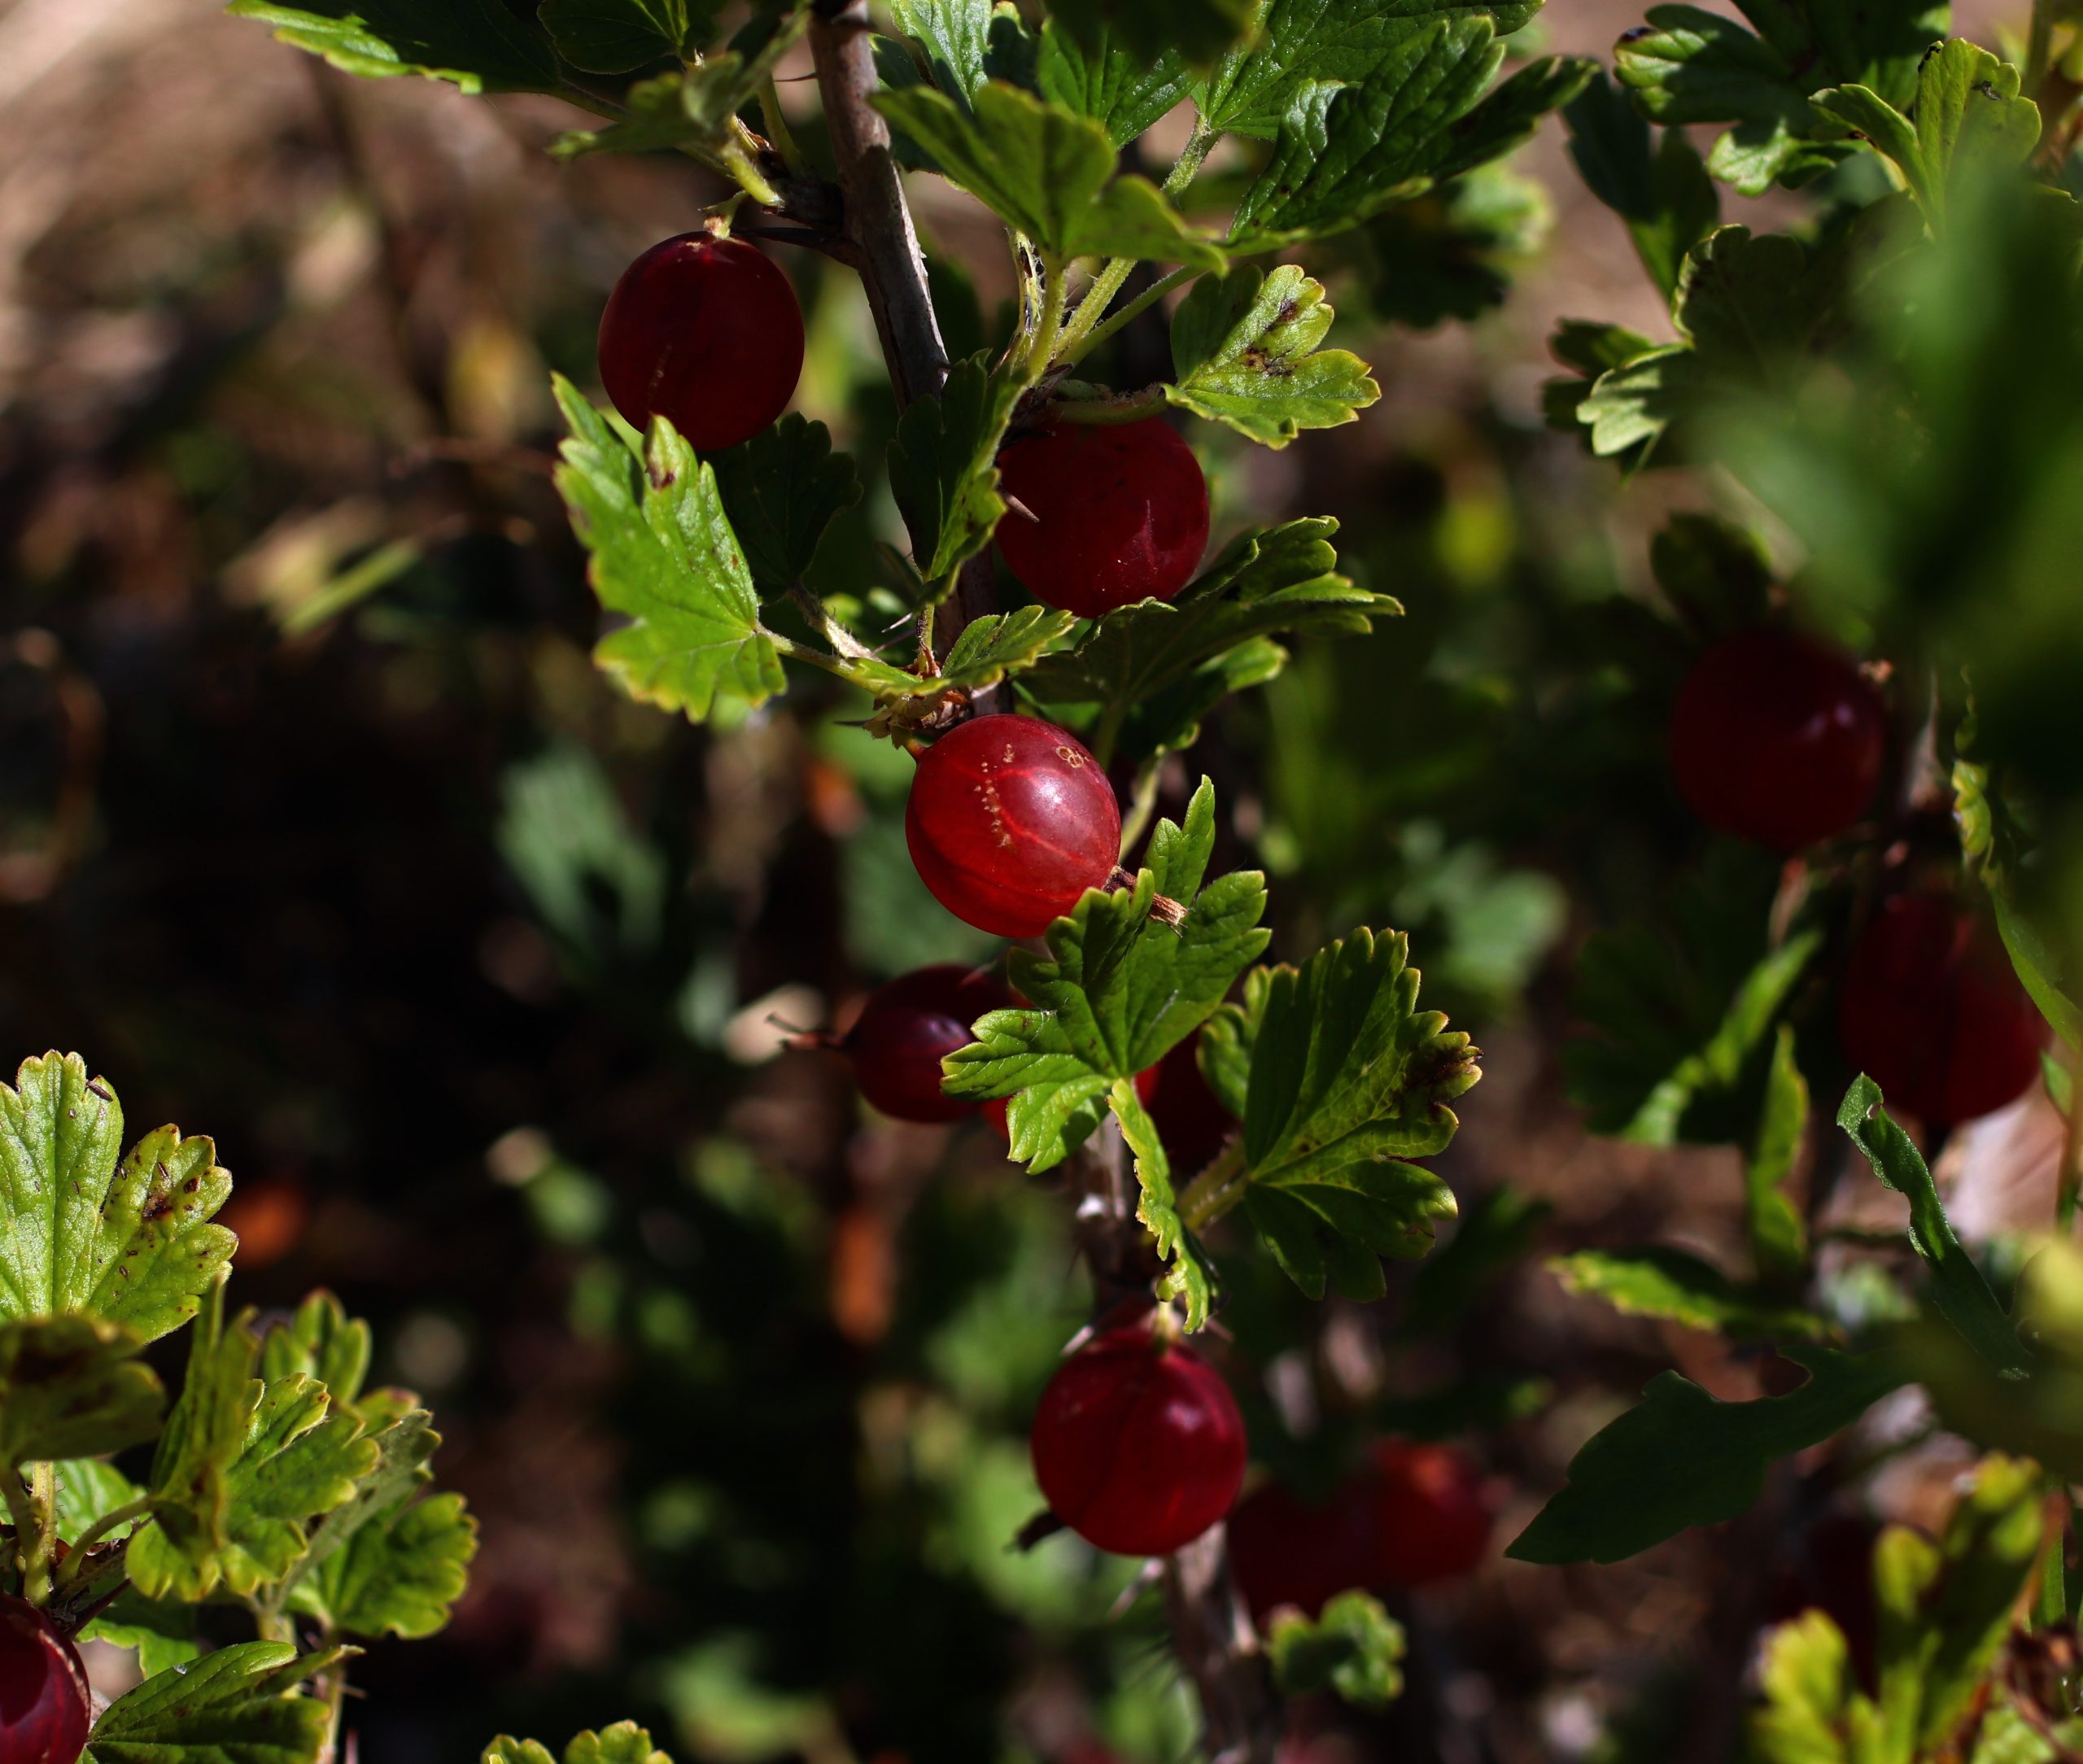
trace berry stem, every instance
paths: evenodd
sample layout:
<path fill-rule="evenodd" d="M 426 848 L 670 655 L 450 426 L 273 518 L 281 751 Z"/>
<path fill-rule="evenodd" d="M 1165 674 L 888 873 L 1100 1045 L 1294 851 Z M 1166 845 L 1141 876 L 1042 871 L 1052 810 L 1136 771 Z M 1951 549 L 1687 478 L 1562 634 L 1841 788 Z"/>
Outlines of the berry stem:
<path fill-rule="evenodd" d="M 55 1466 L 46 1461 L 19 1467 L 4 1476 L 7 1504 L 14 1528 L 22 1598 L 40 1609 L 48 1604 L 52 1589 L 51 1564 L 55 1533 Z"/>
<path fill-rule="evenodd" d="M 1059 383 L 1049 409 L 1052 421 L 1105 426 L 1120 426 L 1137 422 L 1162 411 L 1167 403 L 1162 384 L 1152 384 L 1133 392 L 1116 393 L 1081 381 L 1065 380 Z"/>
<path fill-rule="evenodd" d="M 1196 266 L 1182 265 L 1167 273 L 1118 309 L 1109 318 L 1059 348 L 1057 359 L 1068 365 L 1076 364 L 1100 343 L 1111 338 L 1172 290 L 1198 277 L 1203 272 Z"/>
<path fill-rule="evenodd" d="M 1231 1139 L 1216 1159 L 1189 1183 L 1179 1198 L 1179 1212 L 1188 1229 L 1200 1231 L 1233 1208 L 1242 1199 L 1249 1182 L 1241 1134 Z"/>
<path fill-rule="evenodd" d="M 2083 1190 L 2083 1099 L 2072 1096 L 2058 1177 L 2055 1207 L 2056 1233 L 2066 1237 L 2072 1234 L 2078 1208 L 2079 1191 Z"/>
<path fill-rule="evenodd" d="M 151 1496 L 142 1496 L 107 1513 L 79 1534 L 72 1541 L 68 1555 L 57 1570 L 54 1578 L 54 1587 L 61 1592 L 76 1583 L 86 1565 L 90 1549 L 122 1526 L 149 1517 L 153 1509 Z"/>

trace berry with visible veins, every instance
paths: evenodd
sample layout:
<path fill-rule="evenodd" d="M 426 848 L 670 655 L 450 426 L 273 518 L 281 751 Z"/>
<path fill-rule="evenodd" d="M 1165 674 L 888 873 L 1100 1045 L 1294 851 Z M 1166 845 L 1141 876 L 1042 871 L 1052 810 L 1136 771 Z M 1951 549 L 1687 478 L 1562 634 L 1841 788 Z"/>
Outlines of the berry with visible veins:
<path fill-rule="evenodd" d="M 45 1614 L 18 1597 L 0 1596 L 0 1760 L 7 1764 L 76 1764 L 85 1744 L 91 1719 L 91 1702 L 86 1673 L 75 1647 Z"/>
<path fill-rule="evenodd" d="M 1008 568 L 1037 600 L 1082 617 L 1096 618 L 1123 605 L 1148 598 L 1170 599 L 1190 579 L 1206 547 L 1210 527 L 1206 480 L 1191 449 L 1166 422 L 1153 418 L 1124 426 L 1067 424 L 1018 439 L 1004 450 L 998 461 L 1003 491 L 1016 504 L 999 522 L 995 537 Z"/>
<path fill-rule="evenodd" d="M 989 1011 L 1010 1006 L 1016 1001 L 1010 989 L 991 972 L 945 963 L 915 970 L 875 990 L 838 1048 L 853 1066 L 856 1082 L 867 1100 L 880 1112 L 899 1120 L 941 1124 L 976 1113 L 979 1105 L 946 1096 L 942 1090 L 941 1059 L 975 1040 L 970 1025 Z"/>
<path fill-rule="evenodd" d="M 1106 885 L 1117 864 L 1120 830 L 1119 806 L 1111 784 L 1093 756 L 1068 732 L 1033 717 L 1000 714 L 973 718 L 941 737 L 919 759 L 906 806 L 906 838 L 915 866 L 930 892 L 948 910 L 972 926 L 1007 938 L 1034 937 L 1072 908 L 1085 890 Z"/>
<path fill-rule="evenodd" d="M 1858 819 L 1872 797 L 1884 759 L 1887 723 L 1880 696 L 1849 657 L 1806 636 L 1771 628 L 1740 632 L 1711 647 L 1699 658 L 1681 686 L 1669 726 L 1669 749 L 1677 784 L 1688 804 L 1709 826 L 1779 849 L 1791 850 L 1841 832 Z"/>
<path fill-rule="evenodd" d="M 1953 1124 L 1990 1112 L 2018 1098 L 2037 1078 L 2046 1025 L 2020 983 L 1999 941 L 1980 921 L 1937 895 L 1911 893 L 1888 901 L 1854 944 L 1846 963 L 1839 1001 L 1839 1034 L 1847 1059 L 1877 1082 L 1889 1107 L 1932 1124 Z"/>
<path fill-rule="evenodd" d="M 1234 1399 L 1220 1376 L 1192 1349 L 1160 1338 L 1142 1323 L 1103 1333 L 1063 1363 L 1043 1394 L 1030 1437 L 1037 1481 L 1057 1517 L 1096 1548 L 1125 1556 L 1163 1556 L 1183 1547 L 1225 1517 L 1240 1487 L 1247 1456 L 1243 1420 Z"/>
<path fill-rule="evenodd" d="M 1378 1555 L 1378 1517 L 1366 1478 L 1348 1480 L 1324 1502 L 1308 1502 L 1282 1484 L 1269 1482 L 1255 1490 L 1229 1517 L 1228 1535 L 1233 1573 L 1255 1617 L 1262 1622 L 1274 1609 L 1292 1605 L 1313 1619 L 1332 1596 L 1347 1589 L 1369 1585 Z"/>
<path fill-rule="evenodd" d="M 598 334 L 598 362 L 604 387 L 618 412 L 637 429 L 646 429 L 653 416 L 665 417 L 698 453 L 710 453 L 736 446 L 765 429 L 782 413 L 793 395 L 804 359 L 804 332 L 801 308 L 786 276 L 754 247 L 743 242 L 697 232 L 668 239 L 645 251 L 627 268 L 606 303 Z"/>
<path fill-rule="evenodd" d="M 1369 1476 L 1377 1517 L 1376 1583 L 1392 1587 L 1417 1587 L 1465 1576 L 1477 1568 L 1487 1552 L 1496 1512 L 1478 1466 L 1452 1447 L 1397 1439 L 1384 1441 L 1373 1450 Z"/>

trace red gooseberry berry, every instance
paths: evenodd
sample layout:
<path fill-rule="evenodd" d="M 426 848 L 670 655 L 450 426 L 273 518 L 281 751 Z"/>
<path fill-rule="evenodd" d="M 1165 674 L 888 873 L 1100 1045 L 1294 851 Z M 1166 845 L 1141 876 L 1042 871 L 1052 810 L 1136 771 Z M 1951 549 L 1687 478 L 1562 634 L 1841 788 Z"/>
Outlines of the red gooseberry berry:
<path fill-rule="evenodd" d="M 1011 571 L 1037 600 L 1088 618 L 1145 598 L 1170 599 L 1190 579 L 1205 548 L 1209 534 L 1209 503 L 1205 478 L 1190 447 L 1165 421 L 1152 418 L 1124 426 L 1066 424 L 1016 439 L 1002 452 L 999 462 L 1003 491 L 1017 504 L 1002 517 L 995 533 L 998 547 Z"/>
<path fill-rule="evenodd" d="M 1234 1399 L 1220 1376 L 1192 1348 L 1161 1338 L 1143 1323 L 1104 1331 L 1063 1362 L 1043 1394 L 1030 1434 L 1033 1464 L 1039 1486 L 1057 1517 L 1098 1549 L 1129 1556 L 1162 1556 L 1177 1551 L 1224 1518 L 1237 1496 L 1247 1459 L 1244 1421 Z"/>
<path fill-rule="evenodd" d="M 1887 901 L 1855 941 L 1847 960 L 1839 998 L 1839 1035 L 1847 1059 L 1876 1081 L 1889 1106 L 1930 1124 L 1952 1124 L 1988 1113 L 2017 1098 L 2037 1076 L 2046 1026 L 1995 937 L 1976 918 L 1940 895 L 1915 892 Z"/>
<path fill-rule="evenodd" d="M 880 1112 L 897 1120 L 921 1123 L 949 1122 L 976 1112 L 978 1105 L 947 1096 L 942 1092 L 942 1058 L 976 1040 L 971 1027 L 979 1017 L 1015 1002 L 1010 988 L 989 970 L 972 970 L 958 963 L 922 967 L 887 983 L 871 994 L 856 1021 L 837 1045 L 853 1067 L 855 1081 L 867 1100 Z"/>
<path fill-rule="evenodd" d="M 919 875 L 940 903 L 970 925 L 1007 938 L 1037 936 L 1056 918 L 1069 912 L 1086 889 L 1105 885 L 1117 864 L 1120 830 L 1118 802 L 1101 766 L 1074 736 L 1041 719 L 1012 714 L 973 718 L 944 735 L 919 758 L 908 799 L 905 826 L 910 851 Z"/>
<path fill-rule="evenodd" d="M 607 302 L 598 334 L 598 362 L 603 385 L 617 409 L 633 426 L 644 430 L 653 416 L 665 417 L 698 453 L 735 447 L 767 427 L 781 414 L 794 392 L 804 358 L 804 332 L 801 308 L 785 275 L 755 248 L 743 241 L 694 232 L 664 241 L 642 254 L 625 271 Z"/>
<path fill-rule="evenodd" d="M 1240 1503 L 1228 1522 L 1228 1538 L 1233 1574 L 1255 1618 L 1262 1621 L 1275 1609 L 1292 1605 L 1312 1619 L 1334 1594 L 1369 1583 L 1378 1553 L 1375 1506 L 1364 1478 L 1344 1482 L 1326 1501 L 1310 1503 L 1278 1482 L 1263 1484 Z"/>
<path fill-rule="evenodd" d="M 1178 1043 L 1153 1067 L 1138 1077 L 1138 1091 L 1158 1131 L 1175 1174 L 1191 1174 L 1206 1167 L 1222 1149 L 1237 1122 L 1208 1088 L 1198 1060 L 1199 1037 L 1195 1034 Z"/>
<path fill-rule="evenodd" d="M 1776 849 L 1791 850 L 1844 831 L 1863 812 L 1878 782 L 1886 749 L 1886 718 L 1880 696 L 1850 657 L 1804 635 L 1761 627 L 1736 634 L 1712 646 L 1696 662 L 1680 688 L 1669 726 L 1669 749 L 1677 784 L 1688 804 L 1709 826 Z"/>
<path fill-rule="evenodd" d="M 0 1596 L 0 1759 L 9 1764 L 76 1764 L 85 1744 L 91 1720 L 91 1700 L 86 1673 L 75 1647 L 45 1613 L 16 1596 Z"/>
<path fill-rule="evenodd" d="M 1465 1576 L 1478 1566 L 1487 1548 L 1496 1513 L 1479 1469 L 1461 1452 L 1447 1445 L 1392 1439 L 1382 1442 L 1372 1450 L 1369 1478 L 1377 1517 L 1376 1584 L 1412 1588 Z"/>

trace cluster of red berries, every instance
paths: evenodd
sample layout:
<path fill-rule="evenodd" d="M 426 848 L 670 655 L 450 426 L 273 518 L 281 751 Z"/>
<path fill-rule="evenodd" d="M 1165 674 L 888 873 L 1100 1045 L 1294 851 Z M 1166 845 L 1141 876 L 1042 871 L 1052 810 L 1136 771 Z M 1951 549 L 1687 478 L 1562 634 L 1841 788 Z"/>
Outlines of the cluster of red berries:
<path fill-rule="evenodd" d="M 92 1701 L 84 1665 L 71 1640 L 42 1612 L 18 1597 L 0 1596 L 0 1758 L 7 1764 L 76 1764 L 85 1745 L 92 1719 Z"/>
<path fill-rule="evenodd" d="M 1669 725 L 1669 754 L 1681 795 L 1707 825 L 1777 849 L 1791 851 L 1845 832 L 1867 810 L 1884 768 L 1888 718 L 1879 692 L 1851 657 L 1808 636 L 1771 627 L 1744 631 L 1707 648 L 1683 680 Z M 1852 945 L 1839 990 L 1838 1028 L 1846 1059 L 1876 1079 L 1892 1106 L 1931 1124 L 1952 1124 L 1991 1111 L 2021 1095 L 2037 1077 L 2045 1026 L 2000 946 L 1978 919 L 1954 901 L 1935 893 L 1908 893 L 1888 900 Z"/>

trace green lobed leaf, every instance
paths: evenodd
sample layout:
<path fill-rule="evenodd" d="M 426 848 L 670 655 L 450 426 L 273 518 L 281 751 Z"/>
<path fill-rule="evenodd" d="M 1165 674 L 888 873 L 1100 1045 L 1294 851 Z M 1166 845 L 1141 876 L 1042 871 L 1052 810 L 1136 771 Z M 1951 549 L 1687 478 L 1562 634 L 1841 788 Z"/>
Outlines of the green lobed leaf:
<path fill-rule="evenodd" d="M 1152 59 L 1173 52 L 1194 63 L 1204 63 L 1227 49 L 1247 33 L 1254 14 L 1253 0 L 1054 0 L 1050 13 L 1071 33 L 1090 45 L 1111 38 L 1131 54 Z"/>
<path fill-rule="evenodd" d="M 94 1724 L 82 1764 L 314 1764 L 330 1731 L 330 1712 L 324 1701 L 301 1693 L 302 1684 L 314 1675 L 335 1669 L 356 1650 L 338 1648 L 302 1657 L 287 1643 L 258 1641 L 225 1647 L 186 1666 L 154 1675 L 111 1705 Z"/>
<path fill-rule="evenodd" d="M 1860 1691 L 1844 1632 L 1825 1611 L 1809 1609 L 1767 1632 L 1758 1674 L 1762 1701 L 1747 1718 L 1749 1753 L 1759 1764 L 1845 1764 L 1881 1756 L 1884 1736 L 1878 1710 Z"/>
<path fill-rule="evenodd" d="M 1212 268 L 1224 261 L 1219 247 L 1194 233 L 1155 186 L 1137 176 L 1116 176 L 1116 151 L 1105 129 L 1085 116 L 994 79 L 976 89 L 970 109 L 947 94 L 924 86 L 879 92 L 874 102 L 889 119 L 931 155 L 944 176 L 974 195 L 1046 255 L 1064 261 L 1082 256 L 1124 256 Z"/>
<path fill-rule="evenodd" d="M 1073 614 L 1037 605 L 1019 608 L 1007 614 L 985 614 L 965 627 L 935 674 L 916 674 L 873 657 L 842 658 L 841 666 L 846 675 L 884 702 L 940 699 L 951 693 L 973 693 L 1026 669 L 1077 622 Z"/>
<path fill-rule="evenodd" d="M 782 691 L 784 681 L 775 641 L 759 621 L 753 581 L 725 513 L 714 468 L 699 460 L 664 420 L 656 422 L 641 461 L 620 439 L 600 413 L 560 375 L 554 386 L 570 430 L 555 478 L 578 535 L 592 555 L 587 576 L 604 609 L 630 621 L 599 641 L 594 659 L 632 697 L 704 721 L 722 700 L 756 706 Z"/>
<path fill-rule="evenodd" d="M 1769 1464 L 1833 1435 L 1906 1381 L 1908 1374 L 1892 1360 L 1805 1347 L 1788 1351 L 1810 1374 L 1803 1386 L 1785 1395 L 1742 1402 L 1723 1402 L 1675 1373 L 1662 1373 L 1647 1386 L 1643 1401 L 1592 1436 L 1569 1465 L 1568 1486 L 1557 1494 L 1505 1553 L 1517 1560 L 1546 1564 L 1622 1561 L 1691 1526 L 1714 1524 L 1734 1517 L 1757 1500 Z"/>
<path fill-rule="evenodd" d="M 1665 1319 L 1740 1340 L 1819 1338 L 1832 1333 L 1827 1320 L 1770 1295 L 1745 1289 L 1708 1262 L 1687 1252 L 1663 1247 L 1627 1251 L 1585 1251 L 1556 1258 L 1547 1265 L 1573 1293 L 1602 1299 L 1622 1313 Z"/>
<path fill-rule="evenodd" d="M 262 1378 L 274 1382 L 300 1373 L 324 1383 L 335 1404 L 352 1406 L 362 1393 L 373 1354 L 372 1333 L 366 1321 L 350 1318 L 336 1295 L 320 1288 L 309 1294 L 290 1318 L 269 1329 L 261 1339 L 260 1371 Z"/>
<path fill-rule="evenodd" d="M 1286 264 L 1268 274 L 1248 264 L 1201 279 L 1176 310 L 1171 322 L 1171 343 L 1177 383 L 1164 386 L 1167 401 L 1210 421 L 1221 421 L 1263 445 L 1282 448 L 1303 430 L 1349 423 L 1381 395 L 1365 363 L 1347 351 L 1318 349 L 1334 317 L 1321 285 L 1297 266 Z"/>
<path fill-rule="evenodd" d="M 792 413 L 751 440 L 712 458 L 724 511 L 762 599 L 785 593 L 806 574 L 832 521 L 859 501 L 862 489 L 851 456 L 832 453 L 829 431 L 823 424 Z"/>
<path fill-rule="evenodd" d="M 459 1494 L 446 1493 L 421 1498 L 412 1495 L 369 1514 L 346 1540 L 299 1583 L 294 1607 L 324 1618 L 337 1633 L 371 1639 L 387 1635 L 417 1640 L 443 1628 L 467 1584 L 467 1570 L 477 1549 L 477 1527 Z"/>
<path fill-rule="evenodd" d="M 370 77 L 413 74 L 452 81 L 465 92 L 555 90 L 560 83 L 555 53 L 544 29 L 494 0 L 305 0 L 301 5 L 277 4 L 271 0 L 231 0 L 229 14 L 273 25 L 278 40 L 323 57 L 330 64 L 348 73 Z"/>
<path fill-rule="evenodd" d="M 79 1632 L 82 1640 L 100 1640 L 135 1652 L 140 1673 L 148 1678 L 198 1658 L 203 1651 L 196 1606 L 177 1600 L 149 1600 L 133 1587 L 126 1587 Z"/>
<path fill-rule="evenodd" d="M 1043 97 L 1098 124 L 1117 148 L 1142 135 L 1185 97 L 1188 88 L 1186 63 L 1176 48 L 1167 43 L 1155 55 L 1141 53 L 1121 45 L 1113 30 L 1103 28 L 1088 44 L 1052 19 L 1045 23 L 1039 40 L 1036 81 Z"/>
<path fill-rule="evenodd" d="M 915 563 L 925 582 L 951 586 L 954 571 L 987 547 L 1006 506 L 999 491 L 996 456 L 1023 388 L 1011 371 L 993 372 L 986 351 L 955 365 L 937 396 L 915 400 L 902 413 L 888 455 L 890 488 L 913 540 Z"/>
<path fill-rule="evenodd" d="M 1509 291 L 1512 270 L 1537 254 L 1553 227 L 1555 206 L 1545 184 L 1493 164 L 1478 167 L 1428 193 L 1382 212 L 1358 234 L 1356 255 L 1365 275 L 1368 310 L 1380 319 L 1421 330 L 1434 329 L 1450 320 L 1472 321 L 1503 303 Z"/>
<path fill-rule="evenodd" d="M 90 1076 L 80 1055 L 52 1053 L 23 1062 L 12 1089 L 0 1085 L 0 1321 L 76 1312 L 120 1325 L 149 1343 L 194 1316 L 202 1295 L 221 1279 L 237 1242 L 229 1230 L 210 1222 L 231 1192 L 230 1174 L 216 1166 L 212 1141 L 164 1126 L 143 1137 L 119 1161 L 124 1115 L 107 1081 Z"/>
<path fill-rule="evenodd" d="M 1401 614 L 1395 600 L 1358 588 L 1336 572 L 1335 521 L 1319 518 L 1295 522 L 1240 536 L 1205 573 L 1171 600 L 1138 602 L 1096 621 L 1076 648 L 1045 655 L 1024 679 L 1024 688 L 1044 704 L 1097 704 L 1103 712 L 1092 744 L 1103 761 L 1109 761 L 1134 706 L 1143 706 L 1274 632 L 1358 635 L 1370 628 L 1373 618 Z M 1232 683 L 1218 672 L 1212 675 L 1213 696 L 1194 695 L 1186 708 L 1189 727 Z M 1247 675 L 1255 681 L 1276 670 L 1285 654 L 1276 651 L 1268 670 L 1263 648 L 1247 657 Z"/>
<path fill-rule="evenodd" d="M 1588 188 L 1624 221 L 1640 261 L 1667 300 L 1675 296 L 1686 255 L 1719 223 L 1719 197 L 1700 155 L 1678 129 L 1667 129 L 1653 148 L 1649 127 L 1624 93 L 1600 72 L 1563 111 L 1570 133 L 1571 156 Z"/>
<path fill-rule="evenodd" d="M 611 74 L 627 72 L 667 56 L 681 57 L 697 49 L 696 30 L 714 8 L 705 4 L 696 7 L 692 20 L 688 0 L 542 0 L 537 16 L 561 59 L 585 71 Z"/>
<path fill-rule="evenodd" d="M 1036 48 L 1015 7 L 1004 0 L 892 0 L 890 12 L 897 29 L 916 43 L 928 81 L 969 112 L 975 92 L 991 78 L 1031 89 Z"/>
<path fill-rule="evenodd" d="M 30 1461 L 90 1457 L 116 1452 L 155 1436 L 164 1404 L 164 1392 L 156 1375 L 136 1357 L 142 1343 L 133 1332 L 90 1315 L 15 1318 L 0 1324 L 0 1474 Z"/>
<path fill-rule="evenodd" d="M 1800 1210 L 1784 1190 L 1793 1173 L 1806 1137 L 1810 1108 L 1810 1090 L 1797 1061 L 1793 1025 L 1782 1022 L 1777 1029 L 1757 1128 L 1746 1151 L 1745 1169 L 1745 1212 L 1747 1232 L 1759 1280 L 1780 1286 L 1795 1286 L 1807 1267 L 1809 1251 L 1806 1226 Z"/>
<path fill-rule="evenodd" d="M 1373 1299 L 1386 1290 L 1379 1258 L 1416 1259 L 1431 1247 L 1436 1220 L 1455 1215 L 1452 1194 L 1434 1173 L 1404 1159 L 1435 1155 L 1448 1145 L 1459 1123 L 1447 1103 L 1478 1082 L 1477 1052 L 1465 1033 L 1447 1031 L 1444 1014 L 1416 1009 L 1420 975 L 1408 965 L 1408 938 L 1361 929 L 1321 949 L 1299 969 L 1282 965 L 1249 975 L 1242 1005 L 1226 1006 L 1203 1033 L 1216 1066 L 1249 1052 L 1240 1174 L 1242 1209 L 1283 1268 L 1310 1297 L 1321 1297 L 1327 1278 L 1349 1298 Z"/>
<path fill-rule="evenodd" d="M 1330 1690 L 1348 1704 L 1370 1709 L 1384 1707 L 1400 1694 L 1404 1682 L 1400 1663 L 1407 1649 L 1403 1631 L 1375 1596 L 1360 1590 L 1336 1594 L 1313 1620 L 1290 1609 L 1275 1618 L 1266 1639 L 1267 1653 L 1282 1693 L 1292 1697 Z"/>
<path fill-rule="evenodd" d="M 649 1732 L 628 1720 L 597 1731 L 586 1731 L 575 1736 L 564 1751 L 562 1764 L 673 1764 L 668 1755 L 654 1746 Z M 516 1740 L 502 1735 L 485 1749 L 480 1764 L 557 1764 L 552 1753 L 536 1741 Z"/>
<path fill-rule="evenodd" d="M 564 162 L 594 152 L 646 153 L 691 149 L 729 159 L 737 150 L 736 114 L 753 99 L 780 61 L 801 39 L 810 20 L 806 8 L 775 16 L 771 33 L 754 46 L 725 50 L 689 66 L 632 85 L 622 96 L 626 116 L 604 129 L 561 133 L 549 145 L 552 156 Z"/>
<path fill-rule="evenodd" d="M 1952 1230 L 1927 1164 L 1908 1136 L 1885 1111 L 1881 1091 L 1871 1078 L 1862 1073 L 1849 1088 L 1836 1118 L 1883 1184 L 1906 1197 L 1910 1207 L 1909 1240 L 1929 1267 L 1931 1299 L 1939 1312 L 1991 1365 L 2001 1370 L 2022 1371 L 2028 1361 L 2014 1328 L 1976 1264 Z"/>

